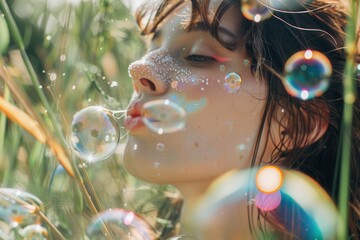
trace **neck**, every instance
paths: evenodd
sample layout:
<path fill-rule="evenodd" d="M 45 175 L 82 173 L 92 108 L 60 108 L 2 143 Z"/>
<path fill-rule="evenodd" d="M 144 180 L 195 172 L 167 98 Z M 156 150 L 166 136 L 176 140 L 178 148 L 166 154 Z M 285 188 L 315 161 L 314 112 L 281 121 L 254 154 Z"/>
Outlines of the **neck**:
<path fill-rule="evenodd" d="M 180 192 L 182 196 L 184 201 L 184 205 L 183 206 L 180 220 L 182 225 L 182 230 L 184 233 L 191 234 L 192 230 L 192 221 L 193 215 L 196 209 L 198 202 L 203 195 L 206 191 L 206 190 L 212 181 L 211 179 L 208 179 L 203 181 L 183 183 L 173 184 Z"/>

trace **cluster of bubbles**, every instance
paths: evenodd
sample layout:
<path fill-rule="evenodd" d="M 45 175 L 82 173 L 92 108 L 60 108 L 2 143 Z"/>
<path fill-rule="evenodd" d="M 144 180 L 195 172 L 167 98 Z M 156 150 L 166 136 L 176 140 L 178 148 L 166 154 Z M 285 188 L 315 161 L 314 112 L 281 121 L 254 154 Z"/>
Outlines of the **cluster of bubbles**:
<path fill-rule="evenodd" d="M 325 239 L 333 237 L 338 226 L 341 224 L 338 211 L 334 203 L 323 188 L 314 180 L 301 172 L 280 168 L 276 166 L 263 166 L 265 167 L 236 171 L 232 171 L 221 176 L 211 184 L 204 196 L 199 202 L 198 207 L 194 213 L 193 225 L 197 229 L 204 229 L 208 226 L 212 226 L 214 219 L 221 219 L 222 214 L 226 214 L 230 206 L 236 207 L 236 209 L 254 204 L 261 212 L 270 212 L 274 213 L 287 211 L 291 214 L 292 209 L 298 209 L 300 215 L 296 219 L 305 219 L 300 235 L 305 236 L 307 240 L 316 238 Z M 204 237 L 204 233 L 199 231 L 196 236 Z M 286 226 L 286 222 L 282 223 Z"/>
<path fill-rule="evenodd" d="M 287 91 L 290 95 L 303 100 L 308 100 L 322 95 L 329 88 L 329 81 L 332 71 L 332 65 L 326 56 L 319 52 L 311 50 L 304 50 L 296 53 L 288 59 L 285 65 L 283 82 Z M 284 12 L 285 11 L 289 13 L 303 10 L 305 5 L 310 4 L 311 0 L 280 0 L 242 0 L 241 10 L 244 17 L 251 21 L 258 22 L 266 20 L 273 16 L 276 11 Z"/>
<path fill-rule="evenodd" d="M 119 208 L 115 208 L 106 210 L 98 214 L 90 223 L 87 228 L 86 233 L 90 240 L 98 240 L 107 239 L 106 237 L 110 235 L 112 237 L 116 236 L 116 239 L 143 240 L 152 240 L 155 236 L 154 232 L 146 221 L 142 217 L 131 211 L 126 210 Z"/>
<path fill-rule="evenodd" d="M 8 229 L 16 231 L 21 235 L 21 239 L 28 240 L 43 240 L 48 239 L 48 232 L 46 228 L 41 225 L 41 220 L 37 214 L 39 210 L 43 210 L 43 204 L 41 200 L 32 194 L 17 189 L 7 188 L 0 188 L 0 222 L 7 224 L 7 230 L 3 229 L 0 229 L 0 233 L 8 236 L 12 235 L 8 232 L 7 234 Z"/>

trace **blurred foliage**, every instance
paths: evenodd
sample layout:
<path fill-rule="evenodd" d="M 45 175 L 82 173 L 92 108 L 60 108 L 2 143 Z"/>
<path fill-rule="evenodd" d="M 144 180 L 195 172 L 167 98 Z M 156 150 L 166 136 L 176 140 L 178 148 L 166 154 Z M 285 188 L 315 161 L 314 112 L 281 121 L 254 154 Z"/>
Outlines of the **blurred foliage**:
<path fill-rule="evenodd" d="M 98 212 L 110 208 L 123 208 L 140 214 L 152 227 L 159 239 L 165 239 L 173 234 L 176 223 L 169 220 L 178 218 L 181 202 L 176 191 L 168 186 L 153 186 L 135 179 L 128 175 L 122 167 L 122 141 L 114 155 L 104 161 L 88 165 L 84 164 L 72 154 L 66 143 L 72 117 L 78 110 L 91 105 L 101 105 L 113 110 L 124 110 L 132 93 L 132 85 L 127 70 L 129 63 L 140 57 L 145 49 L 145 44 L 140 37 L 134 20 L 130 12 L 121 1 L 109 0 L 68 0 L 64 1 L 50 0 L 17 0 L 9 1 L 1 0 L 3 6 L 8 5 L 19 29 L 26 53 L 36 74 L 38 84 L 32 79 L 18 45 L 13 36 L 14 29 L 7 23 L 4 8 L 0 10 L 0 64 L 2 73 L 0 77 L 1 97 L 24 112 L 38 122 L 48 140 L 44 143 L 23 128 L 28 123 L 16 124 L 8 115 L 0 114 L 0 188 L 9 188 L 20 189 L 36 196 L 43 201 L 47 223 L 42 224 L 49 232 L 49 239 L 61 239 L 61 235 L 66 239 L 87 239 L 85 233 L 86 227 L 95 215 L 89 200 Z M 58 155 L 49 147 L 51 138 L 55 138 L 71 161 L 71 165 L 77 174 L 70 176 L 59 163 Z M 0 219 L 0 239 L 21 239 L 21 229 L 13 228 Z M 51 109 L 46 108 L 38 93 L 38 89 L 45 95 Z M 0 200 L 0 212 L 3 209 Z"/>

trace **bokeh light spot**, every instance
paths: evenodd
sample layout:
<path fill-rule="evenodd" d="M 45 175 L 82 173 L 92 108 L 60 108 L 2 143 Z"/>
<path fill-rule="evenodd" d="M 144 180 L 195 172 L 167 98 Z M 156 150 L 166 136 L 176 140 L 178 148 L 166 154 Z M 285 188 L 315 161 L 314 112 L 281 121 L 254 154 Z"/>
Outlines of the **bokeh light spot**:
<path fill-rule="evenodd" d="M 283 175 L 281 171 L 278 167 L 274 166 L 265 166 L 261 168 L 257 171 L 256 178 L 256 185 L 258 189 L 262 192 L 267 193 L 272 193 L 280 189 L 283 179 Z"/>

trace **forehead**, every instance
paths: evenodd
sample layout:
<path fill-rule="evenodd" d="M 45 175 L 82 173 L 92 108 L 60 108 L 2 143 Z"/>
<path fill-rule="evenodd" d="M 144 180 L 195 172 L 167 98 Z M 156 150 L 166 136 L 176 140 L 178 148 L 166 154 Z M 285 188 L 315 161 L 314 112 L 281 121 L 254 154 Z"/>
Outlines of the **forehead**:
<path fill-rule="evenodd" d="M 189 24 L 194 25 L 198 23 L 205 23 L 209 26 L 213 24 L 217 25 L 221 28 L 224 28 L 231 31 L 236 35 L 239 35 L 240 32 L 242 15 L 240 8 L 240 3 L 237 4 L 231 1 L 214 0 L 210 0 L 208 4 L 203 3 L 207 1 L 199 1 L 197 8 L 193 6 L 191 1 L 186 1 L 182 4 L 170 14 L 167 17 L 158 28 L 165 23 L 169 23 L 173 24 L 175 22 L 180 23 L 184 29 L 189 27 Z M 199 9 L 207 9 L 206 16 L 201 16 L 198 12 L 194 15 L 192 14 L 194 10 L 198 10 Z M 190 26 L 190 29 L 197 29 L 196 27 Z M 205 30 L 202 27 L 201 30 Z"/>

